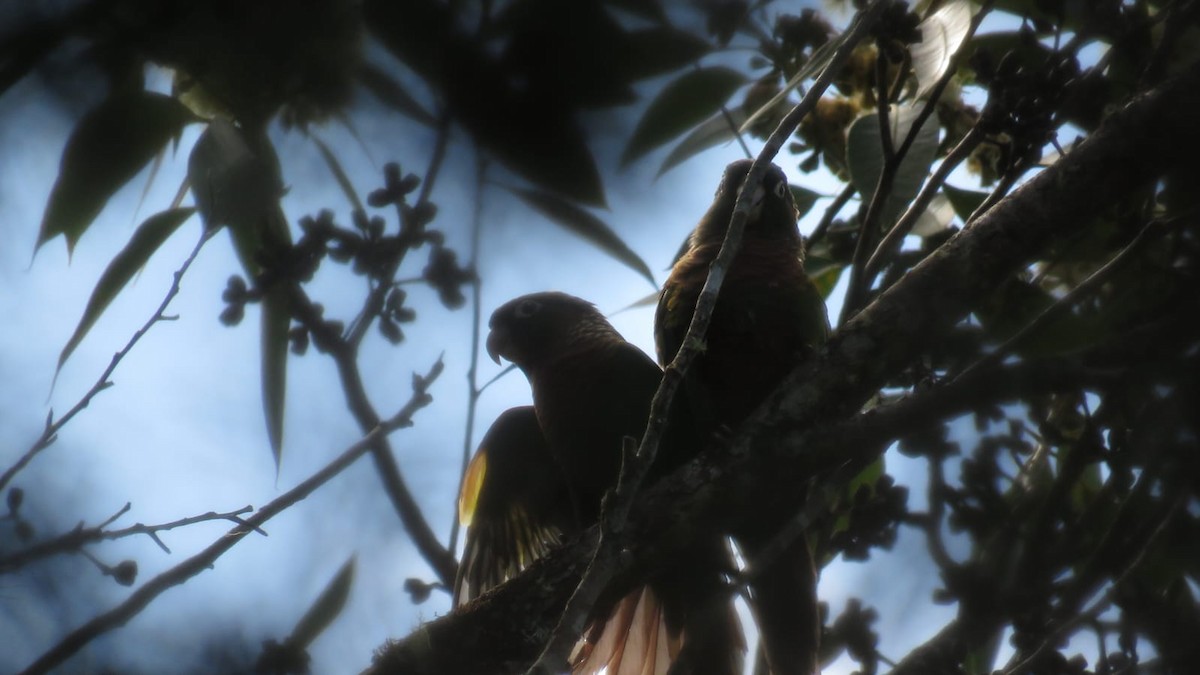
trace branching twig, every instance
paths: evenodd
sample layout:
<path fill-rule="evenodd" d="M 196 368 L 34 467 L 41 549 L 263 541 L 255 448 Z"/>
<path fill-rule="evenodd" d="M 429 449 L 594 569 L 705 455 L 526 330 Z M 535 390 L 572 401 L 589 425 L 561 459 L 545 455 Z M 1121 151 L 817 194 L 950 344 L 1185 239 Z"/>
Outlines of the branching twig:
<path fill-rule="evenodd" d="M 1109 608 L 1116 599 L 1125 580 L 1138 568 L 1148 552 L 1165 531 L 1168 524 L 1176 513 L 1188 499 L 1188 494 L 1182 493 L 1175 501 L 1130 562 L 1118 577 L 1114 578 L 1108 590 L 1089 607 L 1063 621 L 1051 634 L 1047 636 L 1031 654 L 1018 662 L 1021 653 L 1014 654 L 1001 675 L 1015 675 L 1019 673 L 1028 672 L 1031 665 L 1050 649 L 1054 648 L 1078 626 L 1082 623 L 1095 620 Z"/>
<path fill-rule="evenodd" d="M 1165 224 L 1160 221 L 1151 221 L 1136 235 L 1134 239 L 1105 264 L 1047 308 L 993 351 L 964 369 L 957 377 L 966 375 L 983 367 L 997 363 L 1013 352 L 1022 341 L 1065 313 L 1082 298 L 1098 289 L 1133 253 L 1139 249 L 1150 233 L 1159 231 Z"/>
<path fill-rule="evenodd" d="M 457 572 L 457 563 L 452 553 L 446 550 L 429 525 L 405 481 L 392 452 L 391 446 L 386 436 L 375 438 L 372 456 L 386 493 L 414 544 L 436 573 L 444 586 L 451 587 Z M 355 351 L 337 336 L 327 336 L 336 346 L 330 352 L 338 372 L 347 406 L 364 434 L 369 432 L 382 422 L 368 396 Z M 313 303 L 299 285 L 293 283 L 289 289 L 289 300 L 293 313 L 303 325 L 313 331 L 329 331 L 328 326 L 322 320 Z"/>
<path fill-rule="evenodd" d="M 951 58 L 950 65 L 936 83 L 900 145 L 893 150 L 894 141 L 891 137 L 886 115 L 888 100 L 880 98 L 878 105 L 880 117 L 884 164 L 876 189 L 861 227 L 854 257 L 849 288 L 839 324 L 843 323 L 860 308 L 866 293 L 870 288 L 885 256 L 911 228 L 952 169 L 973 150 L 983 136 L 976 126 L 956 147 L 939 168 L 939 174 L 928 181 L 923 192 L 877 247 L 873 242 L 882 208 L 891 192 L 893 181 L 901 163 L 914 143 L 920 130 L 932 115 L 943 92 L 957 72 L 957 66 L 973 35 L 994 4 L 994 0 L 987 0 L 972 18 L 966 35 L 959 48 Z"/>
<path fill-rule="evenodd" d="M 975 124 L 951 151 L 928 180 L 920 193 L 897 222 L 888 232 L 867 261 L 864 273 L 867 280 L 872 280 L 879 271 L 887 258 L 893 255 L 900 242 L 911 230 L 941 188 L 949 174 L 980 144 L 984 135 L 979 124 Z"/>
<path fill-rule="evenodd" d="M 131 504 L 127 503 L 118 513 L 99 525 L 86 528 L 81 524 L 69 532 L 19 551 L 0 557 L 0 574 L 9 573 L 37 559 L 81 550 L 84 545 L 105 540 L 112 540 L 142 534 L 149 536 L 168 555 L 172 552 L 159 537 L 157 533 L 198 523 L 217 520 L 228 520 L 242 525 L 244 521 L 240 516 L 254 510 L 250 505 L 237 510 L 223 513 L 210 512 L 161 524 L 149 525 L 138 523 L 129 527 L 115 530 L 105 530 L 107 526 L 129 510 Z"/>
<path fill-rule="evenodd" d="M 740 190 L 725 240 L 710 270 L 680 349 L 665 370 L 662 382 L 652 401 L 647 427 L 636 454 L 626 453 L 619 480 L 619 488 L 605 502 L 601 522 L 601 538 L 595 556 L 571 598 L 542 654 L 529 673 L 548 673 L 561 671 L 567 656 L 583 628 L 588 614 L 604 587 L 622 565 L 616 553 L 620 547 L 619 534 L 650 466 L 654 461 L 667 418 L 667 413 L 686 371 L 699 352 L 724 276 L 737 252 L 751 205 L 751 196 L 765 174 L 769 164 L 830 84 L 859 42 L 888 3 L 882 0 L 877 0 L 859 13 L 830 60 L 807 94 L 781 121 L 752 165 Z"/>
<path fill-rule="evenodd" d="M 405 257 L 402 253 L 389 267 L 369 293 L 359 313 L 352 322 L 345 338 L 346 345 L 355 355 L 368 329 L 383 306 L 385 299 L 395 282 L 395 277 Z M 450 117 L 444 114 L 439 122 L 432 155 L 413 207 L 414 211 L 428 202 L 431 192 L 441 168 L 449 140 L 450 126 Z M 406 223 L 402 223 L 402 232 L 411 230 Z"/>
<path fill-rule="evenodd" d="M 71 419 L 88 406 L 95 396 L 114 385 L 110 378 L 123 359 L 127 356 L 146 333 L 158 322 L 172 320 L 178 317 L 169 317 L 164 313 L 180 290 L 182 278 L 198 255 L 198 253 L 214 232 L 206 229 L 181 266 L 174 272 L 172 285 L 152 315 L 131 337 L 123 348 L 114 354 L 110 362 L 91 388 L 67 413 L 57 420 L 53 419 L 53 410 L 48 414 L 42 434 L 20 458 L 0 476 L 0 491 L 39 453 L 57 440 L 57 434 Z"/>
<path fill-rule="evenodd" d="M 249 534 L 283 511 L 307 497 L 376 446 L 380 439 L 399 428 L 411 426 L 413 415 L 432 401 L 427 389 L 442 371 L 443 365 L 440 358 L 425 376 L 413 374 L 414 393 L 396 415 L 382 422 L 326 466 L 287 492 L 267 504 L 242 524 L 235 526 L 202 551 L 146 582 L 118 606 L 94 618 L 72 632 L 23 671 L 23 675 L 45 673 L 61 664 L 95 638 L 125 624 L 167 589 L 181 584 L 212 566 L 218 558 Z"/>

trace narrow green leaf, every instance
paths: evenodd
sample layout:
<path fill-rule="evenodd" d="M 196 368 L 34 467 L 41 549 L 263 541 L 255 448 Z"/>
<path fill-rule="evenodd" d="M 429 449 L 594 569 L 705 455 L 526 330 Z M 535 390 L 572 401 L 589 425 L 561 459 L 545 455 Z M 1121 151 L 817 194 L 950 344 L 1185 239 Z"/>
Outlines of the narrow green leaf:
<path fill-rule="evenodd" d="M 380 101 L 398 112 L 420 123 L 431 127 L 436 125 L 436 119 L 397 82 L 389 75 L 377 67 L 371 64 L 364 64 L 359 72 L 360 82 Z"/>
<path fill-rule="evenodd" d="M 938 140 L 938 126 L 932 118 L 926 120 L 918 132 L 916 138 L 898 168 L 884 210 L 880 225 L 884 227 L 890 226 L 904 209 L 916 196 L 927 177 L 936 152 Z M 873 112 L 861 116 L 853 122 L 848 132 L 847 145 L 847 161 L 853 185 L 868 200 L 873 197 L 884 166 L 884 158 L 878 116 Z M 888 117 L 893 147 L 899 147 L 920 112 L 919 106 L 907 105 L 891 106 Z"/>
<path fill-rule="evenodd" d="M 607 224 L 587 211 L 562 198 L 550 193 L 524 189 L 512 189 L 512 192 L 533 208 L 555 223 L 586 240 L 640 274 L 653 286 L 657 286 L 651 271 L 644 261 L 620 239 Z"/>
<path fill-rule="evenodd" d="M 269 147 L 253 148 L 240 130 L 227 120 L 217 118 L 212 121 L 193 147 L 189 160 L 188 178 L 197 207 L 208 228 L 230 225 L 236 236 L 261 237 L 261 225 L 277 210 L 284 191 L 276 162 Z M 253 255 L 258 246 L 249 246 L 238 253 Z"/>
<path fill-rule="evenodd" d="M 827 300 L 839 281 L 843 272 L 847 266 L 840 263 L 831 263 L 814 272 L 809 272 L 810 278 L 816 288 L 822 297 Z"/>
<path fill-rule="evenodd" d="M 59 234 L 65 235 L 69 253 L 115 192 L 142 170 L 169 141 L 180 134 L 185 124 L 194 119 L 190 111 L 174 98 L 153 92 L 139 91 L 111 96 L 86 114 L 75 127 L 64 150 L 58 175 L 48 200 L 37 241 L 38 247 Z"/>
<path fill-rule="evenodd" d="M 957 188 L 947 184 L 943 184 L 942 190 L 950 202 L 959 218 L 965 222 L 970 216 L 986 199 L 990 193 Z"/>
<path fill-rule="evenodd" d="M 614 316 L 630 310 L 649 306 L 653 306 L 657 304 L 661 293 L 660 289 L 646 295 L 630 304 L 625 306 L 609 315 Z"/>
<path fill-rule="evenodd" d="M 59 370 L 114 298 L 139 269 L 143 267 L 153 253 L 195 212 L 194 208 L 188 207 L 164 211 L 149 217 L 137 228 L 127 245 L 114 257 L 101 276 L 91 295 L 78 325 L 60 354 L 55 372 Z"/>
<path fill-rule="evenodd" d="M 317 135 L 310 135 L 342 191 L 355 209 L 365 213 L 365 209 L 353 185 L 338 159 L 327 145 Z"/>
<path fill-rule="evenodd" d="M 356 561 L 355 556 L 351 556 L 341 567 L 337 573 L 299 621 L 288 640 L 289 644 L 302 649 L 306 647 L 337 618 L 344 608 L 354 581 Z"/>
<path fill-rule="evenodd" d="M 277 472 L 281 459 L 286 391 L 287 360 L 289 351 L 288 335 L 290 320 L 285 289 L 276 287 L 266 293 L 261 301 L 262 316 L 261 337 L 262 357 L 261 370 L 263 402 L 269 440 Z"/>
<path fill-rule="evenodd" d="M 745 114 L 739 107 L 728 111 L 728 117 L 722 112 L 717 113 L 695 128 L 672 149 L 660 167 L 656 176 L 661 176 L 670 169 L 701 152 L 717 145 L 734 139 L 737 131 L 745 119 Z"/>
<path fill-rule="evenodd" d="M 969 32 L 972 16 L 972 9 L 969 0 L 951 0 L 922 21 L 919 27 L 923 39 L 910 47 L 913 71 L 918 81 L 917 98 L 925 98 L 949 68 L 953 56 L 961 47 Z"/>
<path fill-rule="evenodd" d="M 690 71 L 666 86 L 650 104 L 634 131 L 630 140 L 622 154 L 620 162 L 623 167 L 688 130 L 719 109 L 746 80 L 744 75 L 730 68 L 717 66 Z"/>
<path fill-rule="evenodd" d="M 818 199 L 822 197 L 821 194 L 807 188 L 792 184 L 788 184 L 798 211 L 798 217 L 802 217 L 807 214 Z"/>
<path fill-rule="evenodd" d="M 955 210 L 949 199 L 942 193 L 937 193 L 931 200 L 925 211 L 920 214 L 912 228 L 911 233 L 920 237 L 928 237 L 945 231 L 951 224 L 955 216 Z"/>

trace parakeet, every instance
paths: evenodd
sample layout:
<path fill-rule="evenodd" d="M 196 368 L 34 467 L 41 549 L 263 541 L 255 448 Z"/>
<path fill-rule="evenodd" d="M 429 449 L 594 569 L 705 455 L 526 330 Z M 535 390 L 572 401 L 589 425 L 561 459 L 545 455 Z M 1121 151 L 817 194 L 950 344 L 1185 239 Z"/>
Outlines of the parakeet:
<path fill-rule="evenodd" d="M 514 576 L 560 541 L 560 537 L 578 529 L 565 479 L 551 455 L 532 405 L 508 409 L 498 417 L 485 434 L 468 467 L 460 492 L 458 504 L 460 522 L 465 529 L 465 545 L 454 590 L 454 605 L 459 606 Z"/>
<path fill-rule="evenodd" d="M 725 277 L 700 354 L 693 363 L 682 386 L 704 439 L 736 429 L 800 362 L 815 353 L 828 337 L 829 325 L 823 298 L 804 272 L 802 239 L 797 228 L 797 213 L 785 174 L 773 164 L 755 193 L 740 249 Z M 803 536 L 772 564 L 760 569 L 751 586 L 751 602 L 773 674 L 815 673 L 820 622 L 816 604 L 816 570 Z M 752 164 L 748 159 L 727 166 L 713 202 L 690 237 L 687 249 L 674 266 L 659 298 L 655 320 L 656 345 L 660 364 L 669 364 L 681 346 L 710 267 L 722 246 L 740 189 Z M 754 523 L 732 533 L 751 562 L 791 514 L 779 514 L 779 518 Z"/>
<path fill-rule="evenodd" d="M 506 358 L 523 370 L 532 388 L 535 412 L 550 451 L 569 487 L 573 512 L 585 526 L 598 520 L 602 496 L 617 483 L 623 438 L 640 439 L 647 422 L 651 402 L 663 373 L 651 358 L 623 338 L 591 303 L 563 293 L 537 293 L 515 299 L 499 307 L 491 317 L 487 351 L 496 360 Z M 652 574 L 647 588 L 632 592 L 596 623 L 588 644 L 575 653 L 574 672 L 621 674 L 665 673 L 672 660 L 683 654 L 680 673 L 724 675 L 741 674 L 744 645 L 740 627 L 721 575 L 733 570 L 731 555 L 722 537 L 699 542 Z M 661 475 L 699 447 L 694 440 L 696 426 L 690 422 L 669 424 L 651 478 Z"/>

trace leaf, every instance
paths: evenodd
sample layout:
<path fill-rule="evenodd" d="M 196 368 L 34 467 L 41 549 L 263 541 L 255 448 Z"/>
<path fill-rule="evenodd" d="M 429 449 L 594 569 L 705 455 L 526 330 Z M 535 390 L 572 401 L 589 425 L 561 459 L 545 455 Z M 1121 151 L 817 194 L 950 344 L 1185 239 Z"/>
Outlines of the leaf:
<path fill-rule="evenodd" d="M 880 226 L 889 227 L 917 194 L 928 175 L 938 145 L 938 126 L 932 117 L 925 121 L 896 172 L 890 194 L 884 208 Z M 847 161 L 853 185 L 866 200 L 872 198 L 885 165 L 878 116 L 873 112 L 861 116 L 852 123 L 847 135 Z M 920 107 L 909 105 L 891 105 L 888 117 L 893 146 L 898 148 L 920 112 Z"/>
<path fill-rule="evenodd" d="M 603 206 L 605 199 L 603 183 L 584 134 L 576 118 L 576 110 L 562 104 L 554 92 L 517 86 L 506 67 L 482 47 L 479 40 L 463 31 L 451 6 L 441 2 L 381 2 L 367 2 L 363 7 L 367 25 L 384 47 L 419 75 L 443 100 L 447 109 L 455 111 L 456 120 L 482 147 L 509 169 L 541 187 L 588 205 Z"/>
<path fill-rule="evenodd" d="M 780 91 L 751 115 L 742 123 L 740 131 L 745 132 L 763 115 L 772 110 L 786 99 L 792 90 L 799 86 L 802 82 L 823 69 L 832 59 L 833 55 L 847 37 L 849 32 L 845 32 L 815 50 L 808 60 L 792 77 Z"/>
<path fill-rule="evenodd" d="M 938 193 L 931 200 L 925 211 L 920 214 L 910 232 L 921 237 L 928 237 L 946 230 L 953 221 L 955 214 L 954 208 L 947 197 L 942 193 Z"/>
<path fill-rule="evenodd" d="M 276 257 L 283 248 L 290 245 L 290 233 L 280 203 L 283 192 L 278 160 L 264 131 L 255 135 L 237 128 L 223 118 L 214 118 L 194 147 L 189 158 L 188 178 L 197 207 L 209 228 L 228 226 L 238 256 L 247 273 L 253 277 L 261 271 L 260 259 Z M 261 302 L 262 320 L 260 340 L 262 355 L 261 370 L 263 403 L 269 441 L 277 469 L 281 459 L 290 319 L 286 289 L 277 285 L 264 294 Z"/>
<path fill-rule="evenodd" d="M 342 611 L 347 601 L 355 577 L 356 556 L 351 556 L 342 566 L 317 599 L 299 621 L 288 640 L 288 643 L 303 650 L 330 625 Z"/>
<path fill-rule="evenodd" d="M 957 188 L 947 184 L 943 184 L 942 191 L 948 199 L 958 217 L 965 222 L 986 199 L 990 194 L 986 192 L 974 191 Z"/>
<path fill-rule="evenodd" d="M 382 70 L 371 64 L 364 64 L 359 72 L 360 82 L 380 101 L 398 112 L 420 123 L 431 127 L 436 125 L 436 119 L 428 112 L 397 82 L 389 75 Z"/>
<path fill-rule="evenodd" d="M 798 218 L 802 217 L 807 214 L 818 199 L 822 197 L 821 194 L 807 188 L 789 183 L 789 188 L 798 211 Z"/>
<path fill-rule="evenodd" d="M 37 241 L 38 247 L 59 234 L 65 235 L 69 254 L 112 195 L 146 166 L 170 139 L 177 137 L 193 116 L 180 102 L 169 96 L 143 91 L 113 95 L 85 115 L 76 126 L 67 142 L 61 161 L 59 173 L 48 200 Z"/>
<path fill-rule="evenodd" d="M 741 73 L 726 67 L 717 66 L 695 70 L 687 73 L 666 86 L 650 104 L 634 131 L 630 140 L 622 154 L 620 164 L 624 166 L 669 141 L 700 122 L 720 108 L 746 79 Z"/>
<path fill-rule="evenodd" d="M 912 45 L 910 49 L 913 70 L 918 82 L 917 99 L 925 98 L 950 67 L 953 55 L 959 50 L 969 34 L 972 16 L 972 9 L 968 0 L 952 0 L 930 15 L 919 26 L 922 37 L 921 42 Z"/>
<path fill-rule="evenodd" d="M 272 236 L 287 238 L 286 220 L 275 217 L 280 209 L 279 203 L 284 191 L 277 164 L 269 146 L 263 145 L 254 150 L 241 131 L 222 118 L 215 118 L 197 141 L 189 157 L 188 178 L 197 207 L 209 229 L 228 225 L 237 243 L 236 247 L 244 267 L 252 274 L 258 271 L 254 258 L 263 245 L 269 224 Z"/>
<path fill-rule="evenodd" d="M 553 194 L 534 190 L 512 189 L 511 191 L 533 208 L 552 221 L 588 241 L 637 272 L 649 281 L 652 286 L 657 286 L 651 271 L 644 261 L 617 236 L 606 223 L 578 206 Z"/>
<path fill-rule="evenodd" d="M 612 317 L 627 311 L 644 307 L 657 305 L 661 292 L 660 290 L 656 290 L 651 293 L 646 295 L 631 303 L 617 310 L 608 316 Z"/>
<path fill-rule="evenodd" d="M 695 155 L 719 144 L 733 139 L 737 130 L 745 119 L 745 113 L 738 107 L 729 111 L 728 118 L 723 112 L 719 112 L 695 128 L 672 149 L 658 170 L 657 177 L 662 175 L 672 168 Z"/>
<path fill-rule="evenodd" d="M 195 208 L 187 207 L 164 211 L 149 217 L 137 228 L 127 245 L 114 257 L 101 276 L 94 289 L 78 325 L 60 354 L 56 369 L 59 370 L 114 298 L 139 269 L 143 267 L 153 253 L 195 212 Z"/>
<path fill-rule="evenodd" d="M 355 209 L 364 213 L 366 212 L 358 194 L 341 164 L 327 145 L 318 136 L 310 135 L 342 191 Z"/>
<path fill-rule="evenodd" d="M 631 31 L 624 36 L 623 43 L 617 53 L 617 61 L 608 66 L 629 80 L 633 81 L 677 71 L 693 63 L 711 50 L 709 43 L 689 32 L 665 26 L 657 26 L 647 29 Z"/>
<path fill-rule="evenodd" d="M 270 444 L 277 471 L 281 460 L 286 391 L 287 360 L 289 351 L 289 337 L 290 319 L 286 290 L 277 286 L 264 294 L 261 304 L 262 313 L 261 340 L 261 371 L 264 412 Z"/>
<path fill-rule="evenodd" d="M 840 280 L 843 272 L 847 265 L 832 261 L 809 258 L 808 263 L 808 272 L 810 279 L 822 297 L 827 300 Z"/>

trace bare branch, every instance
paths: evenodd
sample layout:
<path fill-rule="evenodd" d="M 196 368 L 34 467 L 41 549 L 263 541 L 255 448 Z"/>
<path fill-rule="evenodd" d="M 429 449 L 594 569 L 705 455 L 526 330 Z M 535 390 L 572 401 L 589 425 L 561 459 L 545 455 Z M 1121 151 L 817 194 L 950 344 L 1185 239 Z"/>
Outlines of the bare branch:
<path fill-rule="evenodd" d="M 19 472 L 39 453 L 57 440 L 57 434 L 68 422 L 89 405 L 92 399 L 101 392 L 112 386 L 111 376 L 123 359 L 127 356 L 146 333 L 158 322 L 170 320 L 164 313 L 172 301 L 179 292 L 182 279 L 204 245 L 211 237 L 214 231 L 205 229 L 202 233 L 198 241 L 181 266 L 174 272 L 172 283 L 165 296 L 151 316 L 131 337 L 123 348 L 114 354 L 108 365 L 91 388 L 67 413 L 57 420 L 53 420 L 53 411 L 48 416 L 42 434 L 20 458 L 0 476 L 0 492 L 4 489 Z"/>
<path fill-rule="evenodd" d="M 217 559 L 250 533 L 255 531 L 272 518 L 305 498 L 336 476 L 377 445 L 380 439 L 397 429 L 411 426 L 413 414 L 433 401 L 427 390 L 442 372 L 443 364 L 440 358 L 425 376 L 414 375 L 413 382 L 414 391 L 408 402 L 392 417 L 380 423 L 365 436 L 320 470 L 287 492 L 270 502 L 243 523 L 234 527 L 203 550 L 145 583 L 117 607 L 95 617 L 63 638 L 57 645 L 45 653 L 23 671 L 23 675 L 45 673 L 61 664 L 95 638 L 125 624 L 167 589 L 181 584 L 212 566 Z"/>
<path fill-rule="evenodd" d="M 85 528 L 81 524 L 69 532 L 13 553 L 0 556 L 0 574 L 10 573 L 35 560 L 55 555 L 80 551 L 84 545 L 106 540 L 113 540 L 136 535 L 147 535 L 167 553 L 172 551 L 158 538 L 158 533 L 203 522 L 218 520 L 228 520 L 238 524 L 245 523 L 239 516 L 254 511 L 251 506 L 224 513 L 210 512 L 165 523 L 149 525 L 139 523 L 122 529 L 110 530 L 104 529 L 121 515 L 129 510 L 128 502 L 118 514 L 97 526 Z"/>

